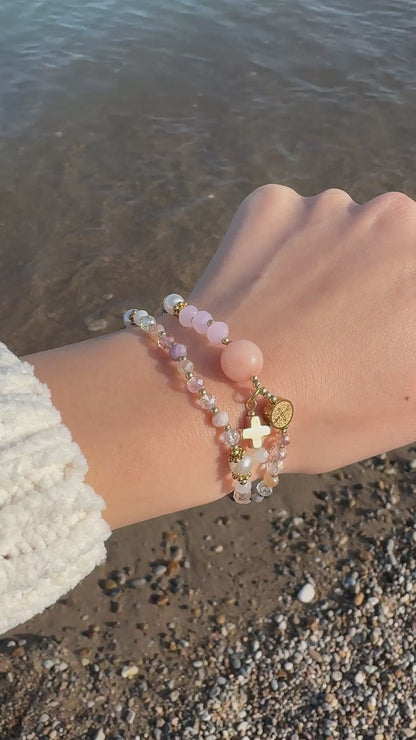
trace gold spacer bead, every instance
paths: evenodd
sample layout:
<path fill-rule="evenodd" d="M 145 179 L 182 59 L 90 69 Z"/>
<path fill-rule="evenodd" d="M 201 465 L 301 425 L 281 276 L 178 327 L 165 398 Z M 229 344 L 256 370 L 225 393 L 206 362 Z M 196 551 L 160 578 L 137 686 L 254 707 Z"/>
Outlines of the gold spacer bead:
<path fill-rule="evenodd" d="M 180 312 L 184 307 L 188 305 L 186 301 L 185 301 L 177 303 L 174 307 L 173 311 L 173 315 L 177 317 L 178 317 Z"/>
<path fill-rule="evenodd" d="M 258 376 L 253 376 L 252 379 L 253 384 L 257 387 L 260 383 L 259 382 Z"/>
<path fill-rule="evenodd" d="M 135 315 L 136 311 L 136 309 L 132 309 L 129 316 L 129 323 L 133 326 L 135 326 L 133 319 Z"/>
<path fill-rule="evenodd" d="M 227 345 L 231 343 L 232 340 L 228 337 L 227 337 L 223 339 L 222 338 L 221 342 L 223 345 Z"/>
<path fill-rule="evenodd" d="M 194 374 L 195 373 L 189 372 L 185 374 L 185 378 L 188 380 L 192 378 L 193 376 L 194 378 Z"/>
<path fill-rule="evenodd" d="M 203 388 L 199 391 L 199 394 L 201 397 L 207 395 L 207 391 Z"/>
<path fill-rule="evenodd" d="M 248 474 L 243 476 L 233 473 L 232 474 L 232 478 L 235 480 L 239 480 L 239 482 L 244 483 L 246 483 L 249 477 L 251 477 L 251 473 Z"/>
<path fill-rule="evenodd" d="M 271 395 L 270 400 L 273 404 L 276 403 L 277 399 L 278 398 L 274 395 Z"/>
<path fill-rule="evenodd" d="M 214 319 L 210 319 L 207 321 L 207 325 L 208 327 L 210 326 L 214 323 Z"/>
<path fill-rule="evenodd" d="M 231 430 L 231 426 L 229 423 L 225 425 L 224 430 L 224 431 L 228 431 Z"/>
<path fill-rule="evenodd" d="M 185 356 L 180 356 L 178 362 L 181 363 L 186 361 L 187 357 Z"/>
<path fill-rule="evenodd" d="M 217 411 L 219 411 L 217 407 L 213 407 L 211 410 L 213 415 L 217 413 L 219 412 Z"/>

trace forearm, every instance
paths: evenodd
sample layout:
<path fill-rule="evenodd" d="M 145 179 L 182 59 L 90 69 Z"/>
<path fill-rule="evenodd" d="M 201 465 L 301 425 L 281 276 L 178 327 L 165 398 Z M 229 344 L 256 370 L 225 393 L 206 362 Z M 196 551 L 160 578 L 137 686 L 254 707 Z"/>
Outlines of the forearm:
<path fill-rule="evenodd" d="M 87 460 L 89 467 L 86 480 L 106 502 L 104 517 L 113 529 L 156 516 L 214 500 L 232 489 L 226 456 L 222 444 L 217 444 L 219 433 L 210 423 L 210 414 L 199 407 L 194 396 L 186 392 L 184 380 L 179 375 L 174 364 L 144 335 L 137 331 L 124 329 L 115 333 L 22 357 L 34 366 L 37 377 L 50 387 L 53 402 Z M 230 389 L 220 376 L 217 353 L 211 348 L 203 348 L 189 354 L 195 361 L 196 371 L 201 371 L 211 392 L 217 395 L 219 407 L 234 413 L 231 424 L 241 419 L 241 408 L 233 398 L 234 390 Z M 177 335 L 181 330 L 168 318 Z"/>

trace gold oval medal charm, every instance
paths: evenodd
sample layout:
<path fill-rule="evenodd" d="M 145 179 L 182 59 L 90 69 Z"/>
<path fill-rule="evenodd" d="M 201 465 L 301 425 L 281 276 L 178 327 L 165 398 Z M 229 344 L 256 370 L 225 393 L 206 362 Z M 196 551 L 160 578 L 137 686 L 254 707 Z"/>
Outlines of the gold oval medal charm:
<path fill-rule="evenodd" d="M 278 398 L 274 403 L 268 402 L 264 409 L 264 417 L 270 425 L 277 429 L 283 429 L 287 427 L 292 419 L 294 410 L 292 404 L 288 399 Z"/>

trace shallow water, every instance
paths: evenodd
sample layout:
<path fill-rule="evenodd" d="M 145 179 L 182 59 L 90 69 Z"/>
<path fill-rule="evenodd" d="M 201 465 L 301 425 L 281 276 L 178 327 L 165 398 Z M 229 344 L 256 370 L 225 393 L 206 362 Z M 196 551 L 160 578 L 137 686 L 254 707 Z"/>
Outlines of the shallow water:
<path fill-rule="evenodd" d="M 0 4 L 0 112 L 1 190 L 0 309 L 1 337 L 18 352 L 25 353 L 91 336 L 89 322 L 102 319 L 103 333 L 121 328 L 122 309 L 137 302 L 154 307 L 167 290 L 189 290 L 216 249 L 236 207 L 250 190 L 267 181 L 286 183 L 308 196 L 330 186 L 344 187 L 360 202 L 388 189 L 400 189 L 415 197 L 416 27 L 414 4 L 409 0 L 373 4 L 343 0 L 329 4 L 312 0 L 259 1 L 247 0 L 151 1 L 59 2 L 8 0 Z"/>

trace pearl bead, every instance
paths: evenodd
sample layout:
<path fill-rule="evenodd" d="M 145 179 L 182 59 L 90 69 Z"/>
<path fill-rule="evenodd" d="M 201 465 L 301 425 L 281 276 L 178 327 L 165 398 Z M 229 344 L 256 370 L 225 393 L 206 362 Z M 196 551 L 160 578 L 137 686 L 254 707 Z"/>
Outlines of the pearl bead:
<path fill-rule="evenodd" d="M 261 448 L 254 448 L 251 452 L 251 456 L 254 462 L 259 463 L 263 463 L 267 461 L 269 457 L 269 453 L 267 451 L 264 447 L 259 447 Z"/>
<path fill-rule="evenodd" d="M 289 435 L 290 434 L 285 434 L 284 436 L 283 434 L 282 441 L 281 439 L 283 445 L 288 445 L 290 443 L 291 439 Z"/>
<path fill-rule="evenodd" d="M 124 314 L 123 319 L 123 321 L 126 327 L 128 327 L 132 326 L 131 321 L 130 323 L 130 318 L 134 312 L 135 317 L 136 319 L 137 320 L 132 322 L 137 324 L 138 318 L 142 317 L 139 315 L 147 315 L 147 312 L 143 310 L 132 309 L 128 309 Z"/>
<path fill-rule="evenodd" d="M 244 455 L 242 459 L 234 463 L 233 472 L 238 475 L 244 475 L 248 474 L 251 470 L 252 466 L 252 460 L 250 456 Z"/>
<path fill-rule="evenodd" d="M 182 326 L 186 327 L 190 327 L 192 325 L 192 321 L 198 312 L 197 307 L 191 304 L 189 304 L 182 309 L 179 313 L 179 322 Z"/>
<path fill-rule="evenodd" d="M 243 483 L 237 480 L 234 483 L 234 490 L 241 494 L 250 494 L 251 490 L 251 482 L 249 481 Z"/>
<path fill-rule="evenodd" d="M 216 344 L 221 343 L 224 338 L 228 337 L 229 331 L 228 325 L 224 322 L 219 321 L 215 321 L 207 328 L 207 337 L 210 342 Z"/>
<path fill-rule="evenodd" d="M 249 340 L 242 340 L 233 341 L 222 350 L 220 358 L 221 367 L 225 375 L 230 379 L 236 382 L 248 381 L 252 376 L 260 373 L 263 367 L 263 355 L 259 347 Z"/>
<path fill-rule="evenodd" d="M 164 298 L 163 302 L 163 306 L 166 312 L 173 316 L 174 313 L 174 309 L 177 303 L 184 302 L 184 298 L 178 294 L 170 294 Z"/>
<path fill-rule="evenodd" d="M 198 311 L 194 317 L 192 321 L 192 326 L 198 334 L 206 334 L 208 329 L 207 322 L 212 319 L 212 315 L 206 311 Z"/>
<path fill-rule="evenodd" d="M 219 411 L 213 415 L 212 420 L 212 424 L 216 427 L 220 427 L 225 426 L 228 422 L 228 413 L 224 411 Z"/>

